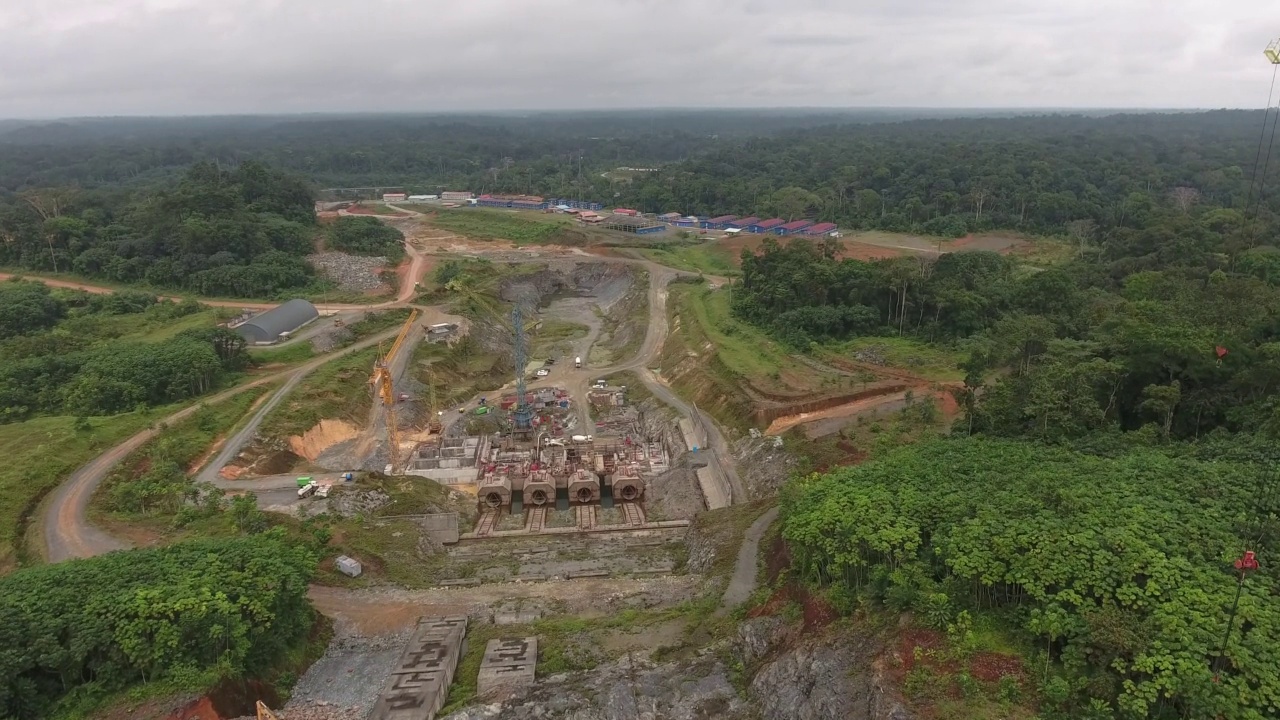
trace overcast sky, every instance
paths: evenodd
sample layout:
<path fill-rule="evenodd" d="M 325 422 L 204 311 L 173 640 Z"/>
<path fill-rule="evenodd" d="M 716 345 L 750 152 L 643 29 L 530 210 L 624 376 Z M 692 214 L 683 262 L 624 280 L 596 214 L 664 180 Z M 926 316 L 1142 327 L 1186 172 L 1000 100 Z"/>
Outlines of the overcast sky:
<path fill-rule="evenodd" d="M 1280 30 L 1280 3 L 1275 0 L 58 0 L 54 2 L 0 0 L 0 118 L 105 115 L 675 107 L 892 106 L 943 107 L 1261 107 L 1273 73 L 1260 51 Z"/>

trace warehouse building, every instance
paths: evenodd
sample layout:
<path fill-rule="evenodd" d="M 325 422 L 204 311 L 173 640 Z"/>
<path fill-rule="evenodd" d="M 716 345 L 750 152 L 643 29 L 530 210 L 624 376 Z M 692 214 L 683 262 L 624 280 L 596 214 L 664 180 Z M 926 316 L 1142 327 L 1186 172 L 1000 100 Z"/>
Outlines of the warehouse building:
<path fill-rule="evenodd" d="M 726 229 L 733 229 L 744 230 L 750 232 L 749 228 L 753 225 L 760 222 L 761 218 L 754 216 L 743 218 L 726 223 Z"/>
<path fill-rule="evenodd" d="M 737 219 L 737 215 L 723 215 L 721 216 L 711 218 L 702 222 L 702 228 L 707 229 L 724 229 L 727 224 Z"/>
<path fill-rule="evenodd" d="M 319 317 L 318 311 L 313 304 L 303 299 L 293 299 L 277 307 L 262 313 L 232 328 L 251 344 L 271 344 L 286 338 L 293 332 Z"/>
<path fill-rule="evenodd" d="M 838 233 L 838 226 L 834 223 L 825 222 L 812 225 L 804 229 L 801 234 L 808 236 L 820 237 L 832 235 Z"/>
<path fill-rule="evenodd" d="M 753 224 L 748 227 L 748 232 L 755 234 L 764 234 L 772 231 L 786 222 L 780 218 L 773 218 L 767 220 L 759 221 Z"/>
<path fill-rule="evenodd" d="M 670 213 L 665 213 L 658 216 L 659 220 L 670 224 L 675 222 L 681 218 L 680 214 L 676 212 L 668 212 Z"/>
<path fill-rule="evenodd" d="M 550 204 L 543 198 L 539 196 L 519 195 L 503 195 L 483 194 L 477 198 L 475 204 L 484 207 L 495 207 L 528 210 L 546 210 Z"/>
<path fill-rule="evenodd" d="M 799 234 L 806 228 L 814 224 L 812 220 L 798 220 L 777 226 L 773 231 L 775 234 L 783 236 Z"/>
<path fill-rule="evenodd" d="M 667 225 L 647 218 L 615 214 L 604 221 L 603 228 L 641 235 L 660 233 L 666 230 Z"/>
<path fill-rule="evenodd" d="M 602 203 L 562 198 L 553 198 L 548 200 L 549 204 L 556 206 L 566 206 L 572 209 L 580 210 L 599 211 L 603 209 Z"/>

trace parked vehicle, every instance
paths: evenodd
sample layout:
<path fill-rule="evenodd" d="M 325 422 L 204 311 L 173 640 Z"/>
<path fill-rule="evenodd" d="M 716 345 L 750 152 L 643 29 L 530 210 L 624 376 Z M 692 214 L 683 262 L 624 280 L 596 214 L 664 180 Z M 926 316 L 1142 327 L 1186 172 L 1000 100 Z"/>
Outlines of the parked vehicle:
<path fill-rule="evenodd" d="M 297 486 L 301 488 L 313 482 L 313 478 L 310 476 L 301 476 L 297 478 Z"/>
<path fill-rule="evenodd" d="M 544 368 L 536 371 L 536 377 L 544 377 L 548 376 L 550 371 Z"/>
<path fill-rule="evenodd" d="M 579 368 L 579 370 L 582 366 L 582 361 L 581 357 L 575 357 L 575 368 Z"/>
<path fill-rule="evenodd" d="M 298 499 L 302 499 L 308 497 L 316 492 L 318 486 L 313 483 L 309 483 L 304 486 L 299 488 L 297 492 Z"/>
<path fill-rule="evenodd" d="M 327 484 L 318 486 L 315 492 L 315 498 L 324 498 L 328 497 L 332 486 Z"/>

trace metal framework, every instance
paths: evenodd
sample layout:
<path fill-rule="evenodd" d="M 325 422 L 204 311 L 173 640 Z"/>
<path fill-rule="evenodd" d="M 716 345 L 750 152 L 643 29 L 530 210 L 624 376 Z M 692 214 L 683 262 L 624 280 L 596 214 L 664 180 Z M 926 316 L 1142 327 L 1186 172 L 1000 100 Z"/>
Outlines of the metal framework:
<path fill-rule="evenodd" d="M 1272 41 L 1264 50 L 1264 54 L 1272 65 L 1280 65 L 1280 39 Z"/>
<path fill-rule="evenodd" d="M 391 474 L 396 474 L 400 471 L 399 452 L 400 443 L 395 406 L 394 380 L 391 366 L 398 354 L 419 314 L 418 310 L 414 309 L 402 327 L 389 351 L 384 355 L 380 352 L 380 358 L 376 360 L 370 382 L 376 395 L 380 395 L 383 402 L 388 437 Z"/>
<path fill-rule="evenodd" d="M 513 412 L 514 433 L 526 440 L 532 432 L 532 419 L 533 413 L 527 401 L 527 390 L 525 380 L 525 371 L 528 361 L 528 356 L 522 309 L 518 302 L 512 312 L 516 380 L 516 402 Z"/>

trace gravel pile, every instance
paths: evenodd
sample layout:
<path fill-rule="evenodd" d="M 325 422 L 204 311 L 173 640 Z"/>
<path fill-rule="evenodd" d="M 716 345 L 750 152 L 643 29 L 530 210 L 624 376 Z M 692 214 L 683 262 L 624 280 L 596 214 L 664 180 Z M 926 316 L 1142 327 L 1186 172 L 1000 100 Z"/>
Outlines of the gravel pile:
<path fill-rule="evenodd" d="M 378 274 L 388 265 L 387 257 L 366 257 L 337 252 L 326 252 L 308 256 L 308 260 L 324 275 L 338 284 L 339 289 L 357 292 L 367 292 L 389 289 L 387 285 Z"/>

